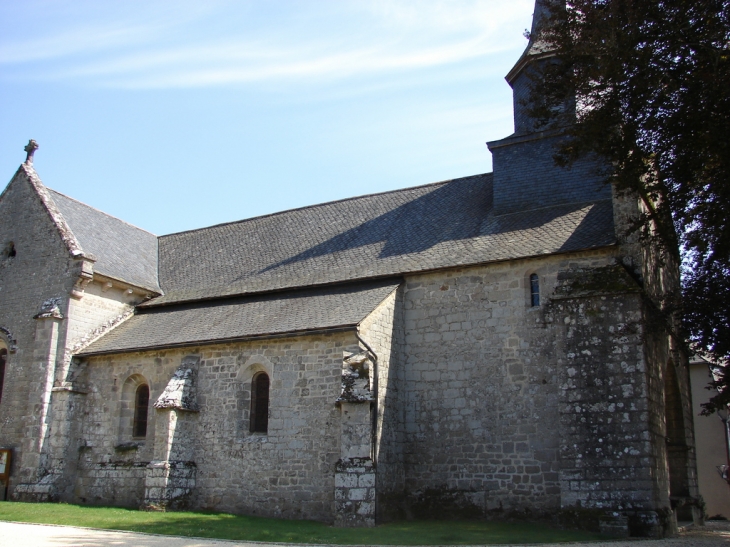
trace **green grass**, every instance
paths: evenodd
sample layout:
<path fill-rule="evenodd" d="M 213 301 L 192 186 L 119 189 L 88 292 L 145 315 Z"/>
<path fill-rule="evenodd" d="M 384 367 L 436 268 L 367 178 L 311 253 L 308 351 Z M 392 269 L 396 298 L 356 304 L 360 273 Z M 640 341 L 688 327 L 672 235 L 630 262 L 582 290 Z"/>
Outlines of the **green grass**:
<path fill-rule="evenodd" d="M 585 532 L 555 529 L 541 524 L 517 524 L 475 521 L 413 521 L 392 523 L 372 528 L 345 529 L 332 527 L 318 522 L 276 519 L 209 512 L 146 512 L 123 508 L 95 507 L 64 504 L 37 504 L 14 502 L 0 502 L 0 520 L 34 523 L 67 525 L 181 536 L 271 542 L 331 544 L 408 545 L 445 545 L 562 542 L 595 540 L 601 537 Z"/>

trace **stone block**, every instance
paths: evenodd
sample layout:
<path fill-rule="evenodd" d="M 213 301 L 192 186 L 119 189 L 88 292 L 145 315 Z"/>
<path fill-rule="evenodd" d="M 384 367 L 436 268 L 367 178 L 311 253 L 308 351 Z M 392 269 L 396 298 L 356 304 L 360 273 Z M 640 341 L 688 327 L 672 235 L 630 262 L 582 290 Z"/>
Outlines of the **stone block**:
<path fill-rule="evenodd" d="M 351 488 L 348 493 L 348 499 L 352 501 L 361 501 L 367 499 L 367 495 L 368 489 L 366 488 Z"/>

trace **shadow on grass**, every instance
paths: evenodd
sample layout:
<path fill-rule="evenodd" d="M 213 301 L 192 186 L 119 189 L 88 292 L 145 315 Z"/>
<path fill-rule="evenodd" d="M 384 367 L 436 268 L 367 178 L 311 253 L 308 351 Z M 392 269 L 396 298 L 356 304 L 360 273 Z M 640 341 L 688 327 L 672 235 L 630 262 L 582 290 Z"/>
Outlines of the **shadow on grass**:
<path fill-rule="evenodd" d="M 337 528 L 314 521 L 288 520 L 210 512 L 176 512 L 160 513 L 144 512 L 132 509 L 61 504 L 35 504 L 12 502 L 0 502 L 0 520 L 34 523 L 71 525 L 111 530 L 120 530 L 168 535 L 249 541 L 354 545 L 453 545 L 543 543 L 586 541 L 601 539 L 598 535 L 579 531 L 555 529 L 543 524 L 472 521 L 407 521 L 391 523 L 371 528 Z"/>

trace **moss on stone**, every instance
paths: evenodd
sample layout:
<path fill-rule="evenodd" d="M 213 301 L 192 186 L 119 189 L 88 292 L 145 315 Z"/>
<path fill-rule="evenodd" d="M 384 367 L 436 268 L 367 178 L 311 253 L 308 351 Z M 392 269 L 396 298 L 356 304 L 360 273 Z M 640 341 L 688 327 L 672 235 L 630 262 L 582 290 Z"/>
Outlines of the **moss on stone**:
<path fill-rule="evenodd" d="M 555 290 L 555 296 L 562 297 L 590 296 L 631 292 L 638 292 L 642 289 L 637 282 L 622 265 L 616 264 L 587 269 L 580 268 L 563 271 L 558 274 L 558 285 Z"/>

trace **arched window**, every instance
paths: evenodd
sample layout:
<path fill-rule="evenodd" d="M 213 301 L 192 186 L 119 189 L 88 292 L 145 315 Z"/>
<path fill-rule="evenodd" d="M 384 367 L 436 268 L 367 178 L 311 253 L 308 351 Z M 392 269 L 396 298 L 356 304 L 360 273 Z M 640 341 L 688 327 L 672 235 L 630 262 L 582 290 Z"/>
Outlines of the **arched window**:
<path fill-rule="evenodd" d="M 268 426 L 269 388 L 270 384 L 269 377 L 265 372 L 258 372 L 252 377 L 251 393 L 250 432 L 257 432 L 266 433 Z"/>
<path fill-rule="evenodd" d="M 6 258 L 12 258 L 16 256 L 16 251 L 15 246 L 13 242 L 9 242 L 5 247 L 4 251 L 3 252 L 3 256 Z"/>
<path fill-rule="evenodd" d="M 138 438 L 142 438 L 146 437 L 147 431 L 148 412 L 149 400 L 149 387 L 145 384 L 138 386 L 135 395 L 135 404 L 133 424 L 133 437 Z"/>
<path fill-rule="evenodd" d="M 535 307 L 540 305 L 539 279 L 537 274 L 530 274 L 530 281 L 531 306 Z"/>
<path fill-rule="evenodd" d="M 0 402 L 2 399 L 3 389 L 7 357 L 8 353 L 6 348 L 2 347 L 4 348 L 0 348 Z"/>

